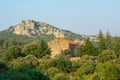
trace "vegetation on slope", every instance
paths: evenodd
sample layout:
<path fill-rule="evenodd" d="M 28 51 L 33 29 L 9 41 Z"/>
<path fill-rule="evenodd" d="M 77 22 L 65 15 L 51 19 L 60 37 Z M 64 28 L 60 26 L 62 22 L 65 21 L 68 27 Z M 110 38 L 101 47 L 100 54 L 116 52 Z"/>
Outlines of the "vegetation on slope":
<path fill-rule="evenodd" d="M 48 46 L 46 41 L 42 39 L 37 41 L 28 38 L 28 40 L 21 37 L 21 40 L 19 37 L 18 39 L 12 38 L 13 39 L 5 37 L 2 34 L 0 37 L 0 80 L 46 80 L 120 80 L 120 48 L 120 38 L 118 37 L 111 37 L 108 33 L 106 37 L 105 38 L 101 31 L 99 34 L 99 42 L 94 43 L 92 42 L 88 39 L 86 39 L 85 44 L 79 45 L 76 48 L 75 53 L 77 57 L 80 57 L 80 60 L 75 61 L 71 61 L 70 58 L 70 56 L 63 55 L 59 55 L 54 58 L 51 58 L 50 55 L 50 49 Z M 66 51 L 66 54 L 70 53 Z M 5 34 L 8 35 L 10 34 Z"/>

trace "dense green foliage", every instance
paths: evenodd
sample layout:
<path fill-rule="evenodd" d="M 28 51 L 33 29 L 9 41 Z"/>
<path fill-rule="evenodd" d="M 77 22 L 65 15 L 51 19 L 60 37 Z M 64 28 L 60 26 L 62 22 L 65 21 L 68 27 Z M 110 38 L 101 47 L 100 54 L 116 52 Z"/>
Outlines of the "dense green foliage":
<path fill-rule="evenodd" d="M 36 49 L 36 54 L 35 55 L 39 58 L 40 58 L 46 55 L 46 54 L 50 55 L 50 51 L 51 52 L 49 47 L 48 46 L 47 42 L 45 40 L 41 39 L 38 46 L 37 51 Z"/>
<path fill-rule="evenodd" d="M 35 43 L 30 43 L 26 45 L 23 47 L 22 52 L 23 53 L 26 55 L 33 54 L 35 54 L 38 47 L 38 43 L 36 42 L 37 43 L 33 42 Z"/>
<path fill-rule="evenodd" d="M 8 49 L 5 53 L 5 55 L 4 59 L 7 60 L 12 60 L 17 58 L 21 56 L 23 56 L 23 54 L 21 52 L 21 48 L 18 46 L 12 46 L 9 48 Z"/>
<path fill-rule="evenodd" d="M 99 53 L 98 60 L 99 62 L 103 63 L 109 61 L 113 59 L 116 59 L 117 57 L 115 53 L 113 51 L 109 50 L 104 50 L 100 55 Z"/>
<path fill-rule="evenodd" d="M 65 56 L 70 56 L 70 54 L 71 50 L 69 49 L 65 49 L 63 53 L 64 53 Z"/>
<path fill-rule="evenodd" d="M 88 55 L 97 56 L 98 54 L 98 49 L 96 48 L 95 47 L 91 41 L 88 39 L 90 38 L 86 39 L 85 44 L 81 44 L 76 47 L 75 51 L 76 55 L 75 53 L 76 56 Z"/>
<path fill-rule="evenodd" d="M 89 55 L 96 56 L 98 55 L 97 49 L 95 47 L 89 39 L 87 39 L 83 48 L 83 52 L 85 55 Z"/>
<path fill-rule="evenodd" d="M 7 72 L 1 74 L 0 77 L 1 80 L 50 80 L 49 77 L 46 76 L 40 72 L 35 70 L 28 67 L 23 67 L 25 68 L 21 68 L 13 69 Z"/>
<path fill-rule="evenodd" d="M 79 44 L 80 45 L 76 46 L 75 50 L 74 53 L 75 51 L 75 56 L 81 56 L 85 53 L 83 52 L 84 50 L 83 49 L 84 45 L 82 44 L 83 45 Z"/>
<path fill-rule="evenodd" d="M 91 39 L 86 39 L 84 44 L 81 44 L 76 47 L 75 52 L 75 56 L 81 57 L 80 58 L 80 60 L 78 60 L 72 61 L 70 56 L 66 56 L 69 55 L 70 51 L 69 49 L 64 50 L 64 54 L 66 55 L 59 55 L 54 58 L 51 58 L 50 55 L 50 49 L 48 46 L 47 42 L 43 39 L 39 38 L 40 39 L 34 39 L 26 37 L 21 37 L 20 34 L 18 38 L 16 35 L 16 38 L 10 39 L 8 36 L 13 36 L 13 33 L 12 35 L 8 34 L 3 34 L 7 36 L 5 37 L 2 37 L 1 33 L 0 36 L 0 80 L 120 80 L 120 37 L 112 37 L 108 32 L 105 36 L 100 30 L 100 32 L 98 36 L 98 42 L 93 42 L 89 40 Z"/>

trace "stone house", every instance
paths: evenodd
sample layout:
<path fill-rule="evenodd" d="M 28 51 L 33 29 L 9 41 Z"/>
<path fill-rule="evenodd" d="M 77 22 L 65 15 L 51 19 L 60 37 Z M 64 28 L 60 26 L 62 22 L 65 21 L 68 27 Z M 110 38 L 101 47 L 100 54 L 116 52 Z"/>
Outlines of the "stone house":
<path fill-rule="evenodd" d="M 55 38 L 55 39 L 49 42 L 48 41 L 48 45 L 51 49 L 51 57 L 55 57 L 55 56 L 60 54 L 63 53 L 64 50 L 69 49 L 71 50 L 70 55 L 73 56 L 74 56 L 74 51 L 77 44 L 76 42 L 69 40 L 67 40 L 63 38 Z"/>

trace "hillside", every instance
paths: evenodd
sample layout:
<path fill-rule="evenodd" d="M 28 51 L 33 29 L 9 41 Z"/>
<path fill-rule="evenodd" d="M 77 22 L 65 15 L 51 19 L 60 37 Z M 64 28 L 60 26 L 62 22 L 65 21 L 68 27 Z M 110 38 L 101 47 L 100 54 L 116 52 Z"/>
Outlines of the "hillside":
<path fill-rule="evenodd" d="M 41 39 L 39 38 L 43 38 L 47 41 L 53 40 L 54 38 L 58 38 L 58 37 L 67 39 L 72 40 L 76 42 L 81 42 L 81 43 L 85 41 L 86 38 L 90 38 L 91 41 L 96 42 L 98 41 L 98 35 L 94 35 L 90 36 L 78 34 L 67 30 L 60 29 L 49 24 L 42 22 L 40 22 L 32 20 L 24 20 L 19 23 L 13 26 L 11 26 L 7 29 L 2 31 L 0 31 L 0 37 L 7 39 L 15 39 L 19 40 L 34 41 Z"/>
<path fill-rule="evenodd" d="M 104 80 L 102 79 L 109 80 L 120 80 L 120 48 L 120 38 L 118 37 L 113 37 L 108 34 L 105 36 L 102 32 L 97 35 L 93 36 L 89 36 L 77 34 L 69 31 L 60 29 L 45 23 L 38 22 L 31 20 L 26 20 L 14 26 L 11 26 L 10 28 L 0 32 L 0 80 L 4 80 L 8 79 L 15 80 L 45 80 L 93 80 Z M 84 45 L 78 45 L 76 41 L 85 42 Z M 97 41 L 97 40 L 98 35 L 99 37 L 98 42 L 94 42 L 94 44 L 93 45 L 93 41 Z M 48 43 L 44 40 L 45 38 L 48 42 L 49 41 Z M 59 38 L 54 38 L 57 37 Z M 88 38 L 90 39 L 85 39 Z"/>
<path fill-rule="evenodd" d="M 67 30 L 60 29 L 49 24 L 41 22 L 39 22 L 32 20 L 25 20 L 23 21 L 18 24 L 14 26 L 12 26 L 8 29 L 0 32 L 0 36 L 7 36 L 7 39 L 10 35 L 10 37 L 14 37 L 11 35 L 20 36 L 26 36 L 30 38 L 33 37 L 31 38 L 35 37 L 33 38 L 37 37 L 44 36 L 44 38 L 48 38 L 49 35 L 49 38 L 53 38 L 58 37 L 64 38 L 76 41 L 80 41 L 84 40 L 86 36 L 84 35 L 77 34 Z"/>

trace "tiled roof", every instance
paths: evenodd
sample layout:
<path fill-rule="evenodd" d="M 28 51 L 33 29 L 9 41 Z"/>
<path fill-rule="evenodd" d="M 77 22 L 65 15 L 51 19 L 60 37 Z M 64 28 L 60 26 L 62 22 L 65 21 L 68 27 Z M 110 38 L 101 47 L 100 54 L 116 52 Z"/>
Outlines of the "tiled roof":
<path fill-rule="evenodd" d="M 76 44 L 78 43 L 71 40 L 65 40 L 70 44 L 78 45 Z"/>
<path fill-rule="evenodd" d="M 55 38 L 59 41 L 60 41 L 64 40 L 70 44 L 77 45 L 78 43 L 71 40 L 69 40 L 62 38 Z"/>

